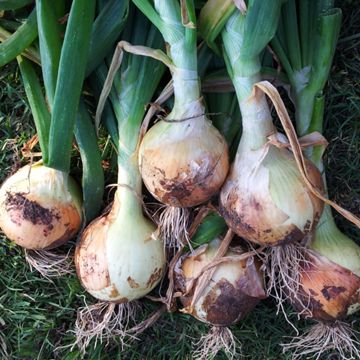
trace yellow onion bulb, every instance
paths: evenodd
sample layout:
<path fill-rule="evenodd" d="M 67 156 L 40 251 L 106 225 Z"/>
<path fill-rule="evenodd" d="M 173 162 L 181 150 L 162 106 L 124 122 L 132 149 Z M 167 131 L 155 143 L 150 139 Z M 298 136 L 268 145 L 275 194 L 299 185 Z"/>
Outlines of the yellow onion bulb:
<path fill-rule="evenodd" d="M 74 180 L 67 173 L 44 166 L 41 162 L 36 164 L 24 166 L 4 182 L 0 190 L 0 227 L 8 238 L 24 248 L 33 250 L 50 249 L 60 246 L 76 235 L 82 223 L 81 192 Z"/>
<path fill-rule="evenodd" d="M 313 195 L 305 184 L 297 167 L 294 157 L 290 151 L 285 148 L 280 148 L 267 144 L 257 149 L 250 149 L 245 139 L 242 139 L 236 157 L 226 181 L 221 190 L 220 197 L 220 203 L 221 213 L 230 228 L 238 235 L 257 244 L 270 246 L 296 242 L 301 240 L 315 228 L 323 209 L 323 202 Z M 310 161 L 306 161 L 307 171 L 310 179 L 316 187 L 322 189 L 323 185 L 321 175 L 317 169 Z"/>
<path fill-rule="evenodd" d="M 199 320 L 217 326 L 229 326 L 239 321 L 255 307 L 261 299 L 266 297 L 264 286 L 263 274 L 260 270 L 260 264 L 254 257 L 250 257 L 245 260 L 226 261 L 220 264 L 216 265 L 216 269 L 204 290 L 194 304 L 192 304 L 195 291 L 199 281 L 188 291 L 193 278 L 197 277 L 206 266 L 210 264 L 218 249 L 221 243 L 220 239 L 216 238 L 208 244 L 198 248 L 194 253 L 185 255 L 181 257 L 176 265 L 175 274 L 176 283 L 175 288 L 183 294 L 180 299 L 184 307 L 183 312 L 190 314 Z M 239 255 L 240 253 L 229 249 L 225 256 L 230 256 Z"/>
<path fill-rule="evenodd" d="M 340 320 L 360 309 L 360 277 L 349 270 L 337 264 L 316 252 L 312 250 L 308 250 L 306 254 L 306 262 L 300 275 L 300 292 L 297 298 L 293 303 L 295 309 L 305 317 L 323 321 Z"/>
<path fill-rule="evenodd" d="M 197 107 L 182 116 L 189 119 L 182 122 L 160 121 L 149 130 L 142 141 L 139 151 L 139 165 L 142 177 L 146 187 L 155 198 L 164 204 L 177 207 L 191 207 L 205 202 L 218 192 L 226 177 L 229 168 L 228 149 L 226 142 L 220 133 L 209 121 L 205 116 L 199 116 L 199 111 L 203 111 L 202 107 Z"/>
<path fill-rule="evenodd" d="M 91 295 L 100 300 L 118 303 L 125 303 L 143 297 L 157 285 L 162 277 L 165 264 L 164 244 L 158 236 L 155 225 L 141 215 L 141 207 L 134 209 L 134 213 L 126 209 L 122 209 L 120 200 L 116 197 L 110 213 L 94 220 L 84 231 L 76 249 L 75 260 L 78 277 L 82 285 Z"/>

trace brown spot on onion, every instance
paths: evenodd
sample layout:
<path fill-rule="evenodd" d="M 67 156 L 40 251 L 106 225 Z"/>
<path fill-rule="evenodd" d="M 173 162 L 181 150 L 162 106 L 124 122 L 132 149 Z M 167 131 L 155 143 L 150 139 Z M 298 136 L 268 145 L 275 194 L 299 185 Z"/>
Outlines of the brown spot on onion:
<path fill-rule="evenodd" d="M 127 281 L 129 284 L 131 288 L 138 288 L 139 286 L 139 285 L 134 279 L 129 276 L 127 279 Z"/>
<path fill-rule="evenodd" d="M 296 167 L 295 161 L 291 153 L 285 149 L 278 149 L 271 145 L 265 145 L 264 147 L 250 153 L 244 148 L 238 154 L 227 178 L 221 190 L 220 199 L 220 211 L 230 228 L 238 235 L 260 245 L 274 246 L 291 242 L 299 242 L 309 233 L 313 230 L 317 223 L 323 208 L 323 202 L 312 194 L 303 181 L 299 172 Z M 282 192 L 282 187 L 270 189 L 274 182 L 279 180 L 275 174 L 280 171 L 289 171 L 293 181 L 287 185 L 295 191 L 288 193 L 288 199 L 284 199 L 284 193 L 274 197 L 272 191 Z M 306 165 L 311 180 L 319 190 L 323 188 L 321 175 L 313 164 L 307 161 Z M 284 202 L 284 208 L 279 205 L 280 200 Z M 288 203 L 297 205 L 289 207 Z M 266 146 L 270 147 L 265 153 Z"/>
<path fill-rule="evenodd" d="M 360 278 L 349 270 L 327 259 L 327 258 L 312 250 L 308 250 L 306 254 L 306 263 L 300 277 L 301 285 L 300 297 L 303 304 L 308 304 L 308 310 L 304 309 L 297 300 L 293 304 L 296 309 L 306 317 L 310 317 L 317 320 L 340 320 L 346 316 L 350 307 L 360 303 Z"/>
<path fill-rule="evenodd" d="M 217 129 L 213 127 L 204 116 L 193 120 L 195 126 L 188 130 L 186 123 L 180 123 L 172 124 L 161 121 L 154 125 L 145 136 L 141 144 L 139 152 L 140 170 L 146 187 L 156 199 L 167 205 L 179 207 L 188 207 L 197 205 L 206 201 L 216 194 L 225 180 L 229 168 L 228 151 L 227 144 Z"/>
<path fill-rule="evenodd" d="M 246 314 L 252 310 L 261 299 L 266 297 L 263 281 L 263 277 L 259 269 L 259 264 L 254 258 L 250 257 L 246 260 L 242 260 L 218 264 L 208 285 L 195 303 L 191 307 L 198 282 L 198 279 L 192 288 L 189 288 L 193 278 L 197 277 L 201 270 L 210 263 L 219 244 L 219 240 L 213 240 L 208 247 L 200 247 L 192 254 L 186 254 L 181 257 L 175 267 L 175 288 L 181 294 L 180 299 L 184 307 L 182 311 L 190 314 L 204 322 L 219 326 L 228 326 L 241 320 Z M 236 254 L 230 250 L 226 255 L 230 256 Z"/>
<path fill-rule="evenodd" d="M 146 284 L 147 286 L 151 288 L 161 277 L 162 275 L 162 270 L 160 267 L 159 269 L 155 269 L 153 273 L 151 275 L 149 279 Z"/>

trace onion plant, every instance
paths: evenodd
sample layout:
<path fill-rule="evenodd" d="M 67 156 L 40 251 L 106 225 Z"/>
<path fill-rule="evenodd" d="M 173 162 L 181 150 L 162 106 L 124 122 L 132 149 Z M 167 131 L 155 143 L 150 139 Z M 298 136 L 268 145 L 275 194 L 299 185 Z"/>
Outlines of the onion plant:
<path fill-rule="evenodd" d="M 212 126 L 205 114 L 205 107 L 201 96 L 197 65 L 197 56 L 196 43 L 197 37 L 195 11 L 193 1 L 161 1 L 135 0 L 134 2 L 139 8 L 154 24 L 161 32 L 167 44 L 167 54 L 157 51 L 147 51 L 147 55 L 155 57 L 164 62 L 170 69 L 172 77 L 174 92 L 174 106 L 170 113 L 149 129 L 140 145 L 139 166 L 146 187 L 155 198 L 167 206 L 161 217 L 163 233 L 170 247 L 179 247 L 186 237 L 186 219 L 188 212 L 183 209 L 198 205 L 208 200 L 217 193 L 225 178 L 228 170 L 228 151 L 226 142 L 216 128 Z"/>
<path fill-rule="evenodd" d="M 138 156 L 141 126 L 146 106 L 150 101 L 158 85 L 163 73 L 163 65 L 155 60 L 134 55 L 126 54 L 123 58 L 119 73 L 114 72 L 110 69 L 108 79 L 114 78 L 114 84 L 111 89 L 112 81 L 105 82 L 104 88 L 110 93 L 110 102 L 117 121 L 118 134 L 117 138 L 118 164 L 118 181 L 113 203 L 110 210 L 104 215 L 93 221 L 84 231 L 76 249 L 75 260 L 78 276 L 83 286 L 91 295 L 100 300 L 97 304 L 79 310 L 76 327 L 77 343 L 83 351 L 92 338 L 118 336 L 122 338 L 127 335 L 126 328 L 129 316 L 134 316 L 133 310 L 136 304 L 135 300 L 142 298 L 154 288 L 162 278 L 165 265 L 164 245 L 155 224 L 143 214 L 142 181 L 138 166 Z M 137 14 L 129 22 L 122 37 L 139 45 L 161 47 L 162 43 L 160 34 L 142 15 Z M 100 319 L 106 311 L 106 315 L 100 324 L 96 319 Z"/>
<path fill-rule="evenodd" d="M 237 234 L 254 244 L 261 245 L 267 253 L 266 266 L 270 281 L 268 287 L 268 291 L 274 288 L 281 308 L 285 298 L 296 293 L 298 286 L 297 269 L 302 260 L 301 245 L 305 238 L 315 227 L 322 211 L 323 203 L 310 190 L 304 180 L 295 157 L 288 149 L 271 140 L 281 138 L 273 123 L 271 113 L 264 94 L 256 86 L 271 88 L 268 84 L 260 85 L 261 77 L 260 55 L 275 34 L 283 1 L 265 2 L 254 0 L 248 0 L 246 8 L 238 9 L 232 5 L 233 12 L 223 11 L 227 21 L 208 10 L 217 4 L 216 0 L 207 2 L 202 11 L 200 21 L 202 34 L 207 39 L 215 39 L 211 32 L 221 34 L 223 50 L 229 74 L 233 82 L 240 106 L 242 118 L 242 135 L 235 159 L 220 195 L 220 210 L 230 228 Z M 322 185 L 320 173 L 313 164 L 307 161 L 304 165 L 311 182 L 321 189 Z M 278 98 L 276 90 L 272 89 L 273 97 Z M 280 284 L 280 291 L 274 286 Z"/>
<path fill-rule="evenodd" d="M 293 350 L 296 358 L 306 354 L 319 358 L 324 351 L 334 349 L 338 351 L 342 359 L 355 356 L 360 357 L 354 331 L 344 319 L 360 308 L 360 247 L 337 228 L 329 205 L 326 205 L 310 243 L 305 265 L 301 273 L 301 287 L 299 291 L 306 302 L 311 305 L 307 311 L 298 302 L 294 302 L 295 308 L 305 317 L 318 322 L 304 334 L 297 337 L 289 344 L 285 345 L 284 350 Z M 296 124 L 299 134 L 305 135 L 314 131 L 321 133 L 323 129 L 323 119 L 325 108 L 325 98 L 323 92 L 330 70 L 335 51 L 341 23 L 341 10 L 333 7 L 333 1 L 300 1 L 290 0 L 284 7 L 278 32 L 272 43 L 274 49 L 288 76 L 291 86 L 291 94 L 296 108 Z M 325 150 L 324 145 L 307 149 L 307 154 L 323 175 L 324 183 L 326 183 L 322 156 Z"/>

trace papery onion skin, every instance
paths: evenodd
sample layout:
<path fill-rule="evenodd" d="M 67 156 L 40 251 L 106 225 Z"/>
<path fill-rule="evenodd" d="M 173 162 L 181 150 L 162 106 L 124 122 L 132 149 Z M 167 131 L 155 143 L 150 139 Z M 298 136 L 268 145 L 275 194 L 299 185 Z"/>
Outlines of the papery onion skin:
<path fill-rule="evenodd" d="M 202 116 L 198 118 L 178 123 L 160 121 L 151 128 L 142 141 L 139 152 L 139 166 L 146 187 L 156 199 L 167 205 L 178 207 L 188 207 L 200 204 L 208 200 L 218 192 L 226 177 L 229 168 L 228 149 L 226 142 L 219 132 L 203 115 Z"/>
<path fill-rule="evenodd" d="M 176 276 L 176 290 L 184 294 L 180 299 L 184 308 L 182 312 L 190 314 L 199 320 L 217 326 L 229 326 L 238 322 L 252 310 L 258 303 L 262 299 L 266 297 L 263 280 L 263 276 L 260 270 L 260 264 L 255 258 L 250 257 L 246 260 L 227 262 L 217 265 L 216 270 L 207 286 L 201 296 L 191 309 L 191 305 L 194 293 L 194 288 L 186 295 L 187 287 L 192 278 L 199 274 L 204 267 L 210 263 L 220 243 L 219 238 L 210 243 L 208 249 L 204 251 L 204 247 L 199 248 L 192 254 L 186 254 L 180 258 L 176 266 L 175 274 Z M 236 255 L 233 251 L 229 250 L 225 256 Z"/>
<path fill-rule="evenodd" d="M 325 321 L 339 320 L 354 313 L 360 309 L 360 278 L 349 270 L 329 260 L 315 251 L 307 250 L 306 259 L 308 261 L 304 265 L 304 271 L 300 274 L 301 290 L 299 296 L 302 302 L 296 301 L 293 304 L 294 308 L 304 317 Z M 301 303 L 308 305 L 305 310 Z"/>
<path fill-rule="evenodd" d="M 162 277 L 165 263 L 165 257 L 163 243 L 156 235 L 156 227 L 148 220 L 142 217 L 142 219 L 130 218 L 121 212 L 119 201 L 116 200 L 110 213 L 94 220 L 85 230 L 76 249 L 75 256 L 75 261 L 77 273 L 83 287 L 93 296 L 100 300 L 118 303 L 128 302 L 142 297 L 151 291 L 159 282 Z"/>
<path fill-rule="evenodd" d="M 323 209 L 323 202 L 312 194 L 303 181 L 298 170 L 293 156 L 289 150 L 265 144 L 262 148 L 255 150 L 250 150 L 240 144 L 240 147 L 227 179 L 221 190 L 220 197 L 220 210 L 229 227 L 238 235 L 256 244 L 273 246 L 300 241 L 315 228 Z M 307 171 L 310 179 L 317 188 L 323 189 L 321 174 L 311 162 L 306 161 Z"/>
<path fill-rule="evenodd" d="M 49 168 L 39 163 L 23 167 L 5 181 L 0 190 L 0 227 L 8 238 L 24 248 L 34 250 L 50 249 L 60 246 L 75 236 L 79 229 L 82 221 L 81 198 L 80 190 L 74 180 L 67 174 L 57 170 Z"/>

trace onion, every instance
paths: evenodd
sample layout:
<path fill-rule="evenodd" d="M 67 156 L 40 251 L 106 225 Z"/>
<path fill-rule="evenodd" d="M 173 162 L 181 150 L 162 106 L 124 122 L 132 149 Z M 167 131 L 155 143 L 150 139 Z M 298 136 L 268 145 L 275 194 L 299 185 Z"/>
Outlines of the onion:
<path fill-rule="evenodd" d="M 163 121 L 158 122 L 146 133 L 141 143 L 139 151 L 139 165 L 144 184 L 152 195 L 159 201 L 167 206 L 162 214 L 160 227 L 165 238 L 167 247 L 180 247 L 187 237 L 186 221 L 182 221 L 188 218 L 186 208 L 198 205 L 208 200 L 218 192 L 226 177 L 229 168 L 228 147 L 225 140 L 220 133 L 210 122 L 205 115 L 205 109 L 200 92 L 200 84 L 197 63 L 197 39 L 195 11 L 193 2 L 180 2 L 173 0 L 166 1 L 154 0 L 154 8 L 139 0 L 133 1 L 158 28 L 162 34 L 167 44 L 167 54 L 152 51 L 149 56 L 156 57 L 162 61 L 170 68 L 174 93 L 174 105 L 172 110 Z M 184 24 L 184 13 L 187 17 L 188 24 Z"/>
<path fill-rule="evenodd" d="M 265 144 L 258 149 L 250 147 L 251 137 L 246 131 L 247 124 L 254 123 L 253 119 L 262 115 L 258 113 L 252 117 L 243 117 L 244 131 L 234 163 L 231 168 L 228 178 L 221 190 L 220 199 L 222 215 L 231 229 L 244 238 L 257 244 L 270 246 L 279 245 L 300 241 L 315 228 L 321 214 L 323 206 L 323 202 L 312 194 L 302 179 L 294 158 L 290 150 L 278 148 L 273 145 Z M 314 165 L 307 161 L 307 170 L 312 182 L 319 188 L 323 187 L 320 173 Z"/>
<path fill-rule="evenodd" d="M 228 153 L 227 144 L 219 132 L 204 115 L 205 110 L 200 101 L 194 103 L 181 113 L 181 118 L 189 120 L 177 123 L 160 121 L 147 132 L 140 146 L 139 166 L 146 187 L 156 199 L 167 205 L 178 207 L 189 207 L 198 205 L 208 200 L 217 192 L 224 181 L 228 170 Z"/>
<path fill-rule="evenodd" d="M 75 235 L 79 229 L 82 221 L 81 198 L 80 190 L 74 180 L 67 173 L 44 166 L 41 162 L 36 164 L 24 166 L 4 182 L 0 190 L 0 225 L 6 236 L 17 244 L 27 249 L 37 250 L 55 248 L 65 243 Z"/>
<path fill-rule="evenodd" d="M 163 243 L 157 235 L 155 226 L 142 215 L 141 207 L 138 203 L 132 210 L 126 204 L 138 202 L 138 198 L 128 188 L 118 189 L 110 212 L 92 222 L 84 232 L 76 249 L 75 260 L 78 276 L 84 288 L 92 295 L 98 299 L 118 303 L 128 302 L 142 297 L 152 290 L 159 282 L 162 277 L 165 261 Z"/>
<path fill-rule="evenodd" d="M 221 348 L 231 358 L 240 356 L 238 350 L 241 349 L 241 344 L 232 333 L 228 326 L 236 323 L 243 319 L 258 303 L 262 299 L 266 297 L 263 275 L 260 269 L 260 264 L 253 255 L 246 256 L 241 248 L 228 249 L 221 262 L 213 263 L 222 243 L 218 237 L 206 244 L 201 246 L 192 253 L 185 254 L 177 261 L 175 269 L 175 288 L 178 292 L 181 302 L 184 307 L 181 311 L 191 315 L 199 320 L 213 326 L 208 334 L 203 335 L 197 343 L 194 353 L 194 357 L 204 359 L 213 358 Z M 226 236 L 223 241 L 230 241 Z"/>
<path fill-rule="evenodd" d="M 206 323 L 218 326 L 229 326 L 239 321 L 256 306 L 261 299 L 266 297 L 263 280 L 259 262 L 253 257 L 249 257 L 244 260 L 231 260 L 218 264 L 207 285 L 196 302 L 192 304 L 197 285 L 201 280 L 201 275 L 194 286 L 193 284 L 193 279 L 198 277 L 206 266 L 210 264 L 218 249 L 221 242 L 218 237 L 208 244 L 202 246 L 196 249 L 194 253 L 186 254 L 180 258 L 176 266 L 175 274 L 177 291 L 180 291 L 182 295 L 180 299 L 184 307 L 182 312 L 187 313 Z M 228 250 L 226 257 L 236 256 L 243 253 L 232 250 Z M 190 290 L 189 284 L 193 285 Z"/>
<path fill-rule="evenodd" d="M 348 316 L 360 310 L 360 247 L 338 229 L 332 216 L 330 207 L 326 206 L 309 249 L 307 250 L 305 260 L 300 275 L 300 285 L 298 295 L 291 302 L 298 313 L 317 322 L 301 335 L 295 338 L 288 344 L 283 345 L 285 350 L 293 350 L 294 358 L 310 353 L 318 357 L 327 349 L 334 349 L 338 351 L 342 359 L 348 359 L 354 355 L 360 357 L 359 344 L 356 338 L 356 333 L 350 324 L 342 321 Z"/>

